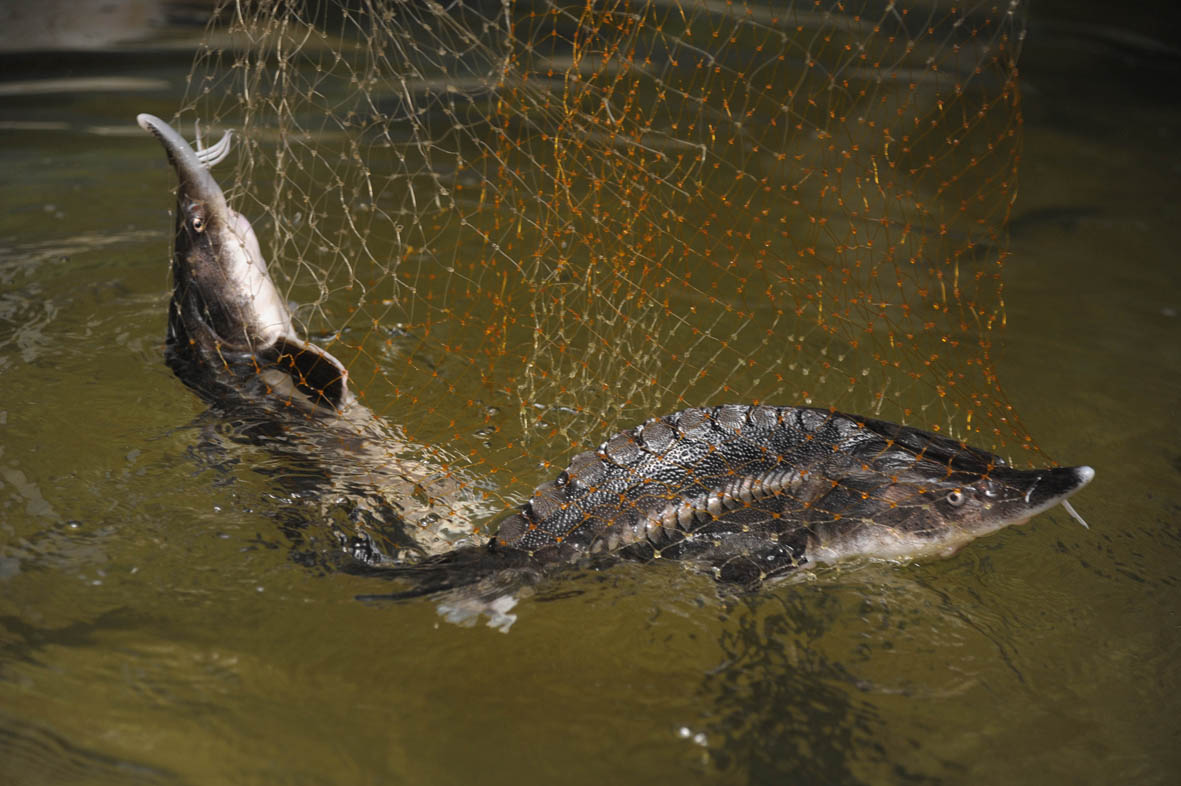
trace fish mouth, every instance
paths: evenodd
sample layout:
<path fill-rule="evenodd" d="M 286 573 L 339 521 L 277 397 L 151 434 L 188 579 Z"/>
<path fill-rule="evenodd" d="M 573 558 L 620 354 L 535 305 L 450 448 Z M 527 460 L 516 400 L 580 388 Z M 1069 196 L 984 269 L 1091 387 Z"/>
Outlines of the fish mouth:
<path fill-rule="evenodd" d="M 1043 512 L 1061 503 L 1092 480 L 1096 472 L 1091 467 L 1086 465 L 1074 467 L 1058 467 L 1039 471 L 1025 491 L 1022 503 L 1030 517 Z"/>

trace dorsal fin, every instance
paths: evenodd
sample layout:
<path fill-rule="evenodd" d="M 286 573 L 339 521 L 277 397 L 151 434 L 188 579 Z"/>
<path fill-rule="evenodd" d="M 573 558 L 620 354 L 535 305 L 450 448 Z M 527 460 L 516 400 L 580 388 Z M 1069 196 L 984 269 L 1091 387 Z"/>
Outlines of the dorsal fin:
<path fill-rule="evenodd" d="M 952 438 L 915 428 L 872 419 L 851 416 L 863 423 L 867 429 L 916 454 L 922 454 L 932 460 L 947 464 L 957 470 L 975 471 L 988 466 L 1006 466 L 1007 462 L 1004 458 L 976 447 L 970 446 Z"/>

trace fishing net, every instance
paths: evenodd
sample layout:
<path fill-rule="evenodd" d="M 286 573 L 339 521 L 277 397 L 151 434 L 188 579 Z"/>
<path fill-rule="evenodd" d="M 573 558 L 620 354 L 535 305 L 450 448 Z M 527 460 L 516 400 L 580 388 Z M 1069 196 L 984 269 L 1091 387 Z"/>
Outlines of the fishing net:
<path fill-rule="evenodd" d="M 232 206 L 253 221 L 276 284 L 293 304 L 301 330 L 346 363 L 360 401 L 441 460 L 490 479 L 500 502 L 519 500 L 575 453 L 647 418 L 692 406 L 739 403 L 828 406 L 939 431 L 1009 455 L 1035 449 L 1000 390 L 991 355 L 1003 315 L 1004 228 L 1015 193 L 1020 131 L 1016 62 L 1023 31 L 1019 1 L 823 0 L 765 4 L 724 0 L 618 0 L 614 2 L 227 2 L 219 6 L 192 69 L 178 124 L 208 135 L 235 128 L 237 152 L 214 170 Z"/>

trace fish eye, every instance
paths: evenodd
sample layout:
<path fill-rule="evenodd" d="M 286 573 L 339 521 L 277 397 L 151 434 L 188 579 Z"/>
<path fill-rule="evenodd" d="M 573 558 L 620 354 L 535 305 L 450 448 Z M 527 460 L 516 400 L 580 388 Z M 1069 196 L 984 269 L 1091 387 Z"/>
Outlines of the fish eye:
<path fill-rule="evenodd" d="M 954 507 L 960 507 L 966 502 L 967 497 L 961 490 L 957 489 L 948 493 L 946 497 L 947 502 Z"/>

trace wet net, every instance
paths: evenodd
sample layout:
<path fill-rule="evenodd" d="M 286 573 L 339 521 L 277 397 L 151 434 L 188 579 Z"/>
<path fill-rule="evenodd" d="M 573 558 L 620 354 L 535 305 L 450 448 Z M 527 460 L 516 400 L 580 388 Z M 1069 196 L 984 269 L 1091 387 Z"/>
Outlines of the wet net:
<path fill-rule="evenodd" d="M 1020 120 L 1016 64 L 1023 29 L 1019 2 L 923 0 L 812 0 L 790 3 L 654 0 L 583 2 L 221 3 L 193 67 L 178 125 L 237 131 L 236 154 L 214 171 L 232 206 L 252 220 L 277 286 L 293 304 L 301 330 L 345 362 L 360 400 L 416 444 L 490 480 L 500 503 L 518 501 L 575 453 L 648 418 L 688 407 L 730 403 L 830 406 L 946 433 L 1017 458 L 1033 446 L 1000 389 L 991 354 L 1003 314 L 1004 227 L 1016 189 Z"/>

